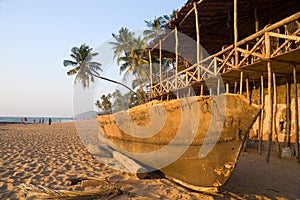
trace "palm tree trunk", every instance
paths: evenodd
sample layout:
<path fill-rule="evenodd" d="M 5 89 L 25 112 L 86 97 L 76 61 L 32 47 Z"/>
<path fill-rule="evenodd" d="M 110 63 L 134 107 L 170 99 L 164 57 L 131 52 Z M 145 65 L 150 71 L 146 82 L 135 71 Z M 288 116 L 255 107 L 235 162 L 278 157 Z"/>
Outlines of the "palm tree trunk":
<path fill-rule="evenodd" d="M 108 81 L 113 83 L 118 84 L 124 87 L 130 91 L 138 97 L 136 98 L 139 98 L 143 102 L 145 103 L 144 99 L 133 90 L 126 85 L 120 82 L 107 78 L 94 74 L 91 74 L 94 76 L 100 79 Z"/>

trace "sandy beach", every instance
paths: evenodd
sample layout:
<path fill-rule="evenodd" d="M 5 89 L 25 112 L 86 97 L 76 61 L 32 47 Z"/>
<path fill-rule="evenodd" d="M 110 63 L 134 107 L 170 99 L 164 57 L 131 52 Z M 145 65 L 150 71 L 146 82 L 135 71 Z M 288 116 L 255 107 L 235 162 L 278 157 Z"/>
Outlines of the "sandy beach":
<path fill-rule="evenodd" d="M 75 128 L 74 123 L 61 123 L 49 125 L 43 124 L 12 124 L 0 124 L 0 199 L 28 199 L 24 191 L 20 189 L 20 185 L 24 184 L 41 185 L 54 190 L 83 191 L 87 191 L 98 187 L 91 184 L 84 185 L 83 183 L 71 185 L 70 179 L 74 178 L 83 177 L 95 178 L 100 180 L 106 178 L 118 188 L 125 192 L 111 199 L 300 199 L 300 165 L 296 163 L 295 159 L 279 159 L 272 156 L 269 164 L 264 161 L 264 155 L 259 156 L 255 150 L 251 149 L 242 153 L 239 160 L 235 171 L 231 178 L 218 194 L 204 194 L 189 190 L 163 178 L 156 178 L 139 180 L 132 174 L 111 167 L 96 159 L 89 153 L 81 142 Z M 118 164 L 114 161 L 110 161 L 117 166 Z M 101 199 L 96 197 L 91 199 Z"/>

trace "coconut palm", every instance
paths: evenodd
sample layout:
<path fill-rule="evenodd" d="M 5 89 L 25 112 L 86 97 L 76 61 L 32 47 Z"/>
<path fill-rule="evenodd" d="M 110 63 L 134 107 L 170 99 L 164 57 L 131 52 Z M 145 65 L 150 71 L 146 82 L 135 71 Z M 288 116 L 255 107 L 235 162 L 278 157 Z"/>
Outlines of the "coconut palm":
<path fill-rule="evenodd" d="M 97 62 L 93 62 L 92 60 L 94 56 L 98 55 L 98 53 L 92 53 L 92 48 L 84 44 L 79 47 L 73 47 L 71 50 L 71 54 L 70 56 L 74 59 L 72 60 L 64 60 L 63 64 L 65 67 L 70 66 L 75 67 L 67 72 L 67 74 L 71 76 L 76 74 L 75 82 L 77 80 L 78 80 L 82 83 L 84 88 L 89 87 L 89 85 L 90 81 L 94 82 L 94 75 L 98 75 L 99 77 L 99 72 L 97 71 L 102 71 L 100 67 L 102 65 L 101 64 Z"/>
<path fill-rule="evenodd" d="M 90 81 L 94 82 L 94 77 L 111 82 L 117 84 L 118 84 L 126 88 L 135 94 L 137 94 L 133 90 L 124 84 L 108 78 L 100 76 L 99 71 L 102 71 L 100 65 L 101 67 L 101 64 L 97 62 L 92 61 L 95 56 L 99 54 L 97 53 L 92 53 L 92 48 L 84 44 L 79 47 L 73 47 L 71 50 L 71 54 L 70 56 L 74 59 L 72 60 L 64 60 L 62 64 L 66 67 L 70 66 L 74 68 L 70 70 L 66 73 L 69 75 L 76 75 L 75 81 L 78 80 L 81 82 L 84 88 L 88 88 L 89 86 Z"/>
<path fill-rule="evenodd" d="M 163 28 L 164 22 L 164 17 L 155 17 L 153 21 L 150 21 L 144 20 L 146 24 L 147 27 L 151 29 L 146 30 L 143 32 L 147 40 L 151 40 L 155 38 L 159 35 L 164 32 L 164 26 Z"/>
<path fill-rule="evenodd" d="M 115 42 L 110 42 L 111 45 L 113 45 L 114 54 L 114 58 L 117 58 L 118 65 L 120 61 L 120 57 L 124 54 L 127 55 L 128 53 L 132 51 L 133 46 L 132 45 L 132 41 L 134 37 L 134 34 L 127 29 L 126 27 L 122 27 L 119 31 L 118 34 L 114 34 L 114 32 L 112 35 L 115 40 Z"/>

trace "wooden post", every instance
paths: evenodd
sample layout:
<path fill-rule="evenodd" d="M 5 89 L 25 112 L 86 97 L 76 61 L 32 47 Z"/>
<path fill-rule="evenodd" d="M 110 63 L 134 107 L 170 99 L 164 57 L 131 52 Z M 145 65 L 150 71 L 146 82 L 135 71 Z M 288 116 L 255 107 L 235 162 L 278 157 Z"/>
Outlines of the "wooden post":
<path fill-rule="evenodd" d="M 162 40 L 159 40 L 160 49 L 159 50 L 159 61 L 160 75 L 160 84 L 162 87 Z"/>
<path fill-rule="evenodd" d="M 226 92 L 228 95 L 229 91 L 229 83 L 227 81 L 226 86 Z"/>
<path fill-rule="evenodd" d="M 237 0 L 234 0 L 234 40 L 235 56 L 235 66 L 237 69 L 239 61 L 239 60 L 237 48 L 238 36 L 238 9 Z"/>
<path fill-rule="evenodd" d="M 175 89 L 178 89 L 178 33 L 177 26 L 175 26 L 175 55 L 176 53 L 175 57 L 176 55 L 175 62 Z"/>
<path fill-rule="evenodd" d="M 286 109 L 286 147 L 290 147 L 290 137 L 291 121 L 291 116 L 290 112 L 291 114 L 290 103 L 290 96 L 291 98 L 290 91 L 290 84 L 288 81 L 286 84 L 286 106 L 287 104 Z"/>
<path fill-rule="evenodd" d="M 261 127 L 260 125 L 259 140 L 259 144 L 258 148 L 260 156 L 262 153 L 262 141 L 264 130 L 263 132 L 264 122 L 264 82 L 263 75 L 261 75 L 261 104 L 262 106 L 260 118 L 260 123 Z"/>
<path fill-rule="evenodd" d="M 201 83 L 200 96 L 203 96 L 204 85 L 202 84 Z"/>
<path fill-rule="evenodd" d="M 243 71 L 241 71 L 240 74 L 240 93 L 239 91 L 240 95 L 242 95 L 243 85 Z"/>
<path fill-rule="evenodd" d="M 200 35 L 199 22 L 197 6 L 197 2 L 194 1 L 194 5 L 195 19 L 196 34 L 197 44 L 197 59 L 198 75 L 198 81 L 200 81 L 201 75 L 201 69 L 199 65 L 200 65 L 201 56 L 200 47 L 201 49 L 200 42 Z"/>
<path fill-rule="evenodd" d="M 268 128 L 267 127 L 268 135 L 268 139 L 266 157 L 266 162 L 269 162 L 270 154 L 271 150 L 272 132 L 272 116 L 273 110 L 272 91 L 272 69 L 271 62 L 269 61 L 267 62 L 268 78 L 268 94 L 269 104 L 266 110 L 266 111 L 268 114 L 267 122 Z M 271 49 L 270 42 L 270 36 L 267 34 L 269 33 L 265 33 L 266 58 L 269 58 L 270 56 Z"/>
<path fill-rule="evenodd" d="M 217 81 L 217 95 L 220 95 L 220 78 L 218 78 Z"/>
<path fill-rule="evenodd" d="M 273 114 L 273 128 L 275 144 L 276 148 L 277 156 L 280 157 L 281 157 L 281 150 L 278 138 L 278 135 L 276 126 L 276 122 L 277 106 L 277 88 L 276 79 L 276 75 L 277 74 L 273 73 L 273 97 L 274 101 L 273 105 L 274 103 Z"/>
<path fill-rule="evenodd" d="M 153 71 L 152 67 L 152 63 L 151 50 L 148 50 L 149 57 L 150 69 L 150 100 L 152 98 L 152 94 L 153 82 L 152 73 L 153 75 L 152 69 Z"/>
<path fill-rule="evenodd" d="M 246 83 L 246 93 L 247 99 L 249 102 L 250 104 L 250 100 L 249 87 L 249 80 L 247 76 Z"/>
<path fill-rule="evenodd" d="M 213 95 L 211 86 L 209 89 L 210 96 L 212 96 Z"/>
<path fill-rule="evenodd" d="M 294 98 L 295 110 L 294 114 L 295 126 L 295 144 L 296 158 L 298 163 L 300 163 L 299 156 L 299 131 L 298 125 L 299 127 L 298 116 L 298 103 L 297 86 L 297 78 L 296 65 L 294 65 L 293 68 L 293 74 L 294 90 Z"/>
<path fill-rule="evenodd" d="M 237 94 L 237 80 L 235 80 L 234 85 L 234 94 Z"/>

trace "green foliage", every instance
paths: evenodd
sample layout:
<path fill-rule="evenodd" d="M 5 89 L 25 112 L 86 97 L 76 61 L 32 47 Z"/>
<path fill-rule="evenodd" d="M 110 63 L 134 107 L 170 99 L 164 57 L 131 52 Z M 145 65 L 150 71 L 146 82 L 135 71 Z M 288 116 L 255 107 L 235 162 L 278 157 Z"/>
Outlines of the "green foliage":
<path fill-rule="evenodd" d="M 102 71 L 100 65 L 101 67 L 101 64 L 97 62 L 93 62 L 92 59 L 99 53 L 92 53 L 92 48 L 84 44 L 79 47 L 73 47 L 71 50 L 71 55 L 70 55 L 73 60 L 64 60 L 62 64 L 66 67 L 74 67 L 68 71 L 67 74 L 71 76 L 76 74 L 75 81 L 77 80 L 81 82 L 84 88 L 89 87 L 89 85 L 90 81 L 94 82 L 94 75 L 98 75 L 99 77 L 99 71 Z"/>

